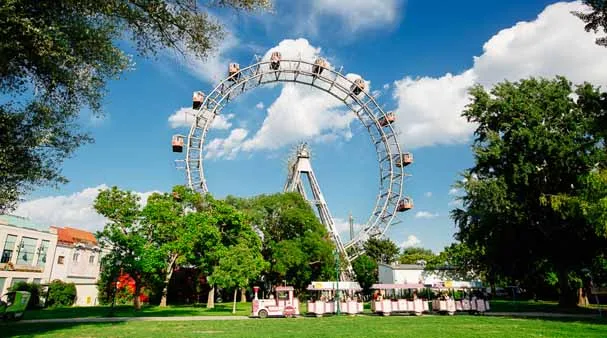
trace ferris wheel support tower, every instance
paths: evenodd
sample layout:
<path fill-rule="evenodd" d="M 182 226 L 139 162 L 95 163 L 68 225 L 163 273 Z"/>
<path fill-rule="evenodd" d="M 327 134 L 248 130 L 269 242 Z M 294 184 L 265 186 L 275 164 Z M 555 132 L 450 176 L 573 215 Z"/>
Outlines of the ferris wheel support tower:
<path fill-rule="evenodd" d="M 349 280 L 353 280 L 354 276 L 352 265 L 345 247 L 335 226 L 334 220 L 331 215 L 311 165 L 310 156 L 310 152 L 306 143 L 302 143 L 297 148 L 296 153 L 289 163 L 289 174 L 284 189 L 285 192 L 298 192 L 307 200 L 316 206 L 320 221 L 326 228 L 340 255 L 345 261 L 344 268 L 341 272 L 340 277 L 341 281 Z M 307 196 L 303 180 L 303 176 L 307 176 L 311 191 L 313 195 L 311 201 Z"/>

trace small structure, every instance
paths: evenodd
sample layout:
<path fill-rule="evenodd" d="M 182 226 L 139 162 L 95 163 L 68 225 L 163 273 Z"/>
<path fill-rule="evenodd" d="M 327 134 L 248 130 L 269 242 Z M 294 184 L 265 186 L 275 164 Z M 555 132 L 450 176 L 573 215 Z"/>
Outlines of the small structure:
<path fill-rule="evenodd" d="M 270 64 L 270 68 L 273 70 L 277 70 L 280 68 L 281 54 L 281 53 L 276 51 L 271 54 Z"/>
<path fill-rule="evenodd" d="M 0 315 L 3 320 L 17 320 L 22 318 L 27 307 L 29 300 L 31 296 L 30 292 L 24 291 L 13 291 L 5 294 L 0 301 Z"/>
<path fill-rule="evenodd" d="M 323 59 L 321 58 L 317 58 L 315 61 L 313 66 L 312 67 L 312 71 L 316 77 L 317 76 L 320 75 L 324 69 L 328 67 L 328 66 L 327 62 Z"/>
<path fill-rule="evenodd" d="M 197 91 L 193 92 L 193 101 L 192 108 L 196 110 L 200 109 L 201 106 L 204 100 L 204 93 L 201 91 Z"/>
<path fill-rule="evenodd" d="M 403 199 L 399 201 L 399 203 L 397 207 L 397 211 L 399 212 L 403 212 L 409 210 L 413 208 L 413 202 L 411 198 L 409 197 L 404 197 Z"/>
<path fill-rule="evenodd" d="M 380 118 L 378 122 L 381 127 L 384 127 L 395 122 L 396 118 L 395 114 L 392 112 L 388 112 L 385 117 Z"/>
<path fill-rule="evenodd" d="M 258 296 L 259 287 L 255 286 L 254 288 L 254 298 L 252 302 L 252 307 L 251 316 L 254 317 L 265 318 L 270 316 L 277 317 L 291 317 L 299 315 L 299 300 L 294 295 L 294 288 L 290 286 L 277 286 L 275 289 L 276 294 L 274 299 L 259 299 Z"/>
<path fill-rule="evenodd" d="M 355 96 L 359 95 L 366 87 L 366 85 L 363 79 L 361 78 L 359 78 L 355 80 L 350 89 L 351 91 L 354 95 Z"/>
<path fill-rule="evenodd" d="M 175 152 L 179 153 L 183 152 L 184 140 L 184 136 L 182 135 L 177 135 L 179 134 L 172 136 L 172 151 Z"/>
<path fill-rule="evenodd" d="M 228 68 L 228 72 L 229 80 L 234 82 L 240 79 L 240 65 L 237 63 L 230 63 Z"/>
<path fill-rule="evenodd" d="M 307 313 L 315 316 L 320 317 L 326 314 L 333 314 L 337 312 L 338 301 L 337 296 L 337 291 L 339 291 L 339 309 L 341 313 L 352 315 L 363 313 L 364 307 L 359 294 L 362 290 L 358 282 L 338 281 L 314 281 L 308 286 L 307 290 L 316 294 L 307 304 Z"/>

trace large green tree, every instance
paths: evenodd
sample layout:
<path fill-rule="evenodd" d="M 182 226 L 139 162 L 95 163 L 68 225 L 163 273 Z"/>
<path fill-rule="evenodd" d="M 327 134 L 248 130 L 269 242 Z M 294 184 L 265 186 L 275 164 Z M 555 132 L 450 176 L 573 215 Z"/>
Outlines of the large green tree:
<path fill-rule="evenodd" d="M 104 229 L 97 234 L 100 243 L 110 249 L 110 253 L 102 258 L 102 269 L 106 269 L 112 272 L 111 274 L 127 273 L 135 281 L 134 306 L 137 310 L 141 307 L 139 297 L 143 286 L 156 283 L 160 272 L 165 266 L 166 255 L 159 248 L 148 228 L 143 221 L 140 200 L 138 196 L 131 192 L 121 190 L 116 187 L 100 191 L 94 202 L 94 209 L 109 220 Z"/>
<path fill-rule="evenodd" d="M 270 0 L 111 0 L 107 1 L 89 0 L 8 0 L 0 2 L 0 93 L 3 97 L 0 108 L 0 213 L 13 208 L 20 195 L 37 185 L 66 183 L 60 169 L 63 160 L 68 157 L 82 144 L 92 140 L 77 123 L 81 109 L 88 108 L 95 114 L 101 114 L 106 84 L 133 67 L 133 62 L 122 42 L 128 40 L 137 54 L 144 57 L 153 55 L 164 48 L 199 58 L 207 58 L 223 37 L 223 26 L 208 13 L 210 9 L 227 7 L 238 10 L 250 11 L 270 8 Z"/>
<path fill-rule="evenodd" d="M 607 33 L 607 0 L 583 0 L 583 3 L 588 6 L 589 11 L 579 12 L 572 13 L 578 17 L 586 23 L 585 30 L 588 32 L 592 31 L 596 33 L 602 30 L 603 33 Z M 596 44 L 607 47 L 607 36 L 603 36 L 596 39 Z"/>
<path fill-rule="evenodd" d="M 378 263 L 390 264 L 395 261 L 398 257 L 399 253 L 399 249 L 397 245 L 391 240 L 387 238 L 383 239 L 377 238 L 369 238 L 364 244 L 365 254 L 370 257 Z"/>
<path fill-rule="evenodd" d="M 356 276 L 356 280 L 363 289 L 364 294 L 370 294 L 370 289 L 373 284 L 378 282 L 378 268 L 377 261 L 372 258 L 366 254 L 363 254 L 358 257 L 352 262 L 352 266 Z"/>
<path fill-rule="evenodd" d="M 402 252 L 398 258 L 399 263 L 404 264 L 417 264 L 423 262 L 426 264 L 435 260 L 437 256 L 432 251 L 432 250 L 419 247 L 406 247 L 408 248 L 403 248 Z"/>
<path fill-rule="evenodd" d="M 489 92 L 479 85 L 470 90 L 472 101 L 462 115 L 469 121 L 477 125 L 473 147 L 475 165 L 464 173 L 462 207 L 453 211 L 452 215 L 459 229 L 456 237 L 474 250 L 481 250 L 484 256 L 491 261 L 492 272 L 516 279 L 524 279 L 540 266 L 551 263 L 558 278 L 561 305 L 570 305 L 576 302 L 571 286 L 571 275 L 590 263 L 604 243 L 604 234 L 597 235 L 595 228 L 579 217 L 567 217 L 542 202 L 546 196 L 575 194 L 579 187 L 578 179 L 596 168 L 604 167 L 607 153 L 604 148 L 604 134 L 598 132 L 597 123 L 604 115 L 601 106 L 599 90 L 587 84 L 575 88 L 564 78 L 558 77 L 552 80 L 531 78 L 515 82 L 504 82 L 497 85 Z"/>
<path fill-rule="evenodd" d="M 281 193 L 270 195 L 262 195 L 248 199 L 239 199 L 231 197 L 227 199 L 233 205 L 239 205 L 262 237 L 262 253 L 264 258 L 269 264 L 264 272 L 264 283 L 271 285 L 281 284 L 283 280 L 301 291 L 313 280 L 329 279 L 333 276 L 334 268 L 333 245 L 324 226 L 320 223 L 309 203 L 302 198 L 298 193 Z"/>

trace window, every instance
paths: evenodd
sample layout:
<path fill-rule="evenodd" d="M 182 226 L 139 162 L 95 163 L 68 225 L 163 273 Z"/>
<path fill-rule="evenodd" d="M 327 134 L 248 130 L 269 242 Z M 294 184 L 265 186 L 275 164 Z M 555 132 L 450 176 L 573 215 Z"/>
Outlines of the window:
<path fill-rule="evenodd" d="M 32 283 L 35 284 L 39 284 L 37 285 L 41 284 L 41 278 L 34 278 Z"/>
<path fill-rule="evenodd" d="M 58 256 L 57 264 L 62 265 L 64 264 L 64 258 L 66 257 L 62 256 Z"/>
<path fill-rule="evenodd" d="M 21 282 L 26 283 L 28 282 L 28 278 L 12 278 L 11 285 L 11 287 L 16 285 Z"/>
<path fill-rule="evenodd" d="M 7 235 L 1 258 L 0 263 L 7 263 L 11 261 L 13 251 L 17 237 L 16 235 Z"/>
<path fill-rule="evenodd" d="M 90 264 L 94 264 L 95 258 L 94 254 L 93 256 L 92 254 L 89 258 L 89 262 Z"/>
<path fill-rule="evenodd" d="M 38 250 L 39 253 L 36 266 L 42 267 L 46 264 L 47 254 L 47 253 L 49 246 L 49 241 L 47 240 L 42 240 L 41 245 Z"/>
<path fill-rule="evenodd" d="M 3 295 L 4 293 L 4 286 L 6 279 L 6 277 L 0 277 L 0 294 Z"/>
<path fill-rule="evenodd" d="M 17 265 L 32 265 L 37 242 L 37 239 L 31 238 L 23 237 L 18 247 Z"/>
<path fill-rule="evenodd" d="M 73 255 L 73 262 L 78 262 L 79 256 L 79 252 L 75 252 Z"/>

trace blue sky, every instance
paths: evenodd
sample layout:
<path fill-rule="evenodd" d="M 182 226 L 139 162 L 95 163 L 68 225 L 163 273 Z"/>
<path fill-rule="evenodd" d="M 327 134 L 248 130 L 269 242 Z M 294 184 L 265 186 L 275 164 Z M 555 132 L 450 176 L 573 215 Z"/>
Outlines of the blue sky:
<path fill-rule="evenodd" d="M 99 229 L 104 221 L 89 208 L 97 188 L 114 185 L 146 194 L 154 190 L 165 191 L 185 181 L 184 172 L 176 170 L 173 161 L 178 158 L 170 149 L 171 134 L 188 132 L 185 115 L 170 116 L 191 104 L 192 90 L 209 92 L 225 73 L 228 62 L 235 61 L 243 66 L 277 46 L 284 53 L 299 53 L 310 57 L 320 54 L 345 73 L 359 74 L 371 83 L 371 90 L 381 90 L 380 103 L 397 114 L 397 127 L 402 147 L 414 154 L 415 163 L 407 169 L 411 176 L 405 182 L 406 194 L 414 198 L 415 208 L 399 217 L 403 222 L 390 229 L 389 236 L 400 245 L 418 245 L 438 251 L 451 242 L 455 228 L 448 215 L 454 205 L 451 187 L 462 170 L 473 165 L 469 146 L 473 127 L 458 116 L 467 102 L 466 88 L 477 82 L 488 87 L 504 79 L 516 80 L 522 77 L 565 75 L 577 83 L 585 80 L 604 85 L 607 78 L 607 50 L 593 45 L 593 35 L 583 31 L 583 24 L 569 14 L 569 10 L 582 8 L 579 3 L 519 0 L 505 1 L 445 1 L 435 2 L 411 0 L 341 1 L 316 0 L 305 2 L 278 0 L 273 14 L 235 14 L 229 11 L 214 12 L 230 32 L 216 54 L 206 61 L 178 58 L 162 52 L 156 60 L 136 59 L 136 69 L 110 84 L 104 107 L 107 114 L 100 120 L 83 113 L 82 124 L 95 138 L 95 144 L 82 146 L 64 165 L 64 173 L 71 181 L 58 189 L 43 188 L 32 193 L 16 212 L 44 224 Z M 346 113 L 325 93 L 281 86 L 257 88 L 233 102 L 222 112 L 224 117 L 207 136 L 206 144 L 212 152 L 204 163 L 209 191 L 220 198 L 227 195 L 246 196 L 281 191 L 286 175 L 286 160 L 297 140 L 311 141 L 314 169 L 330 209 L 342 229 L 350 211 L 358 223 L 368 219 L 378 188 L 378 171 L 374 150 L 359 121 L 347 119 Z"/>

